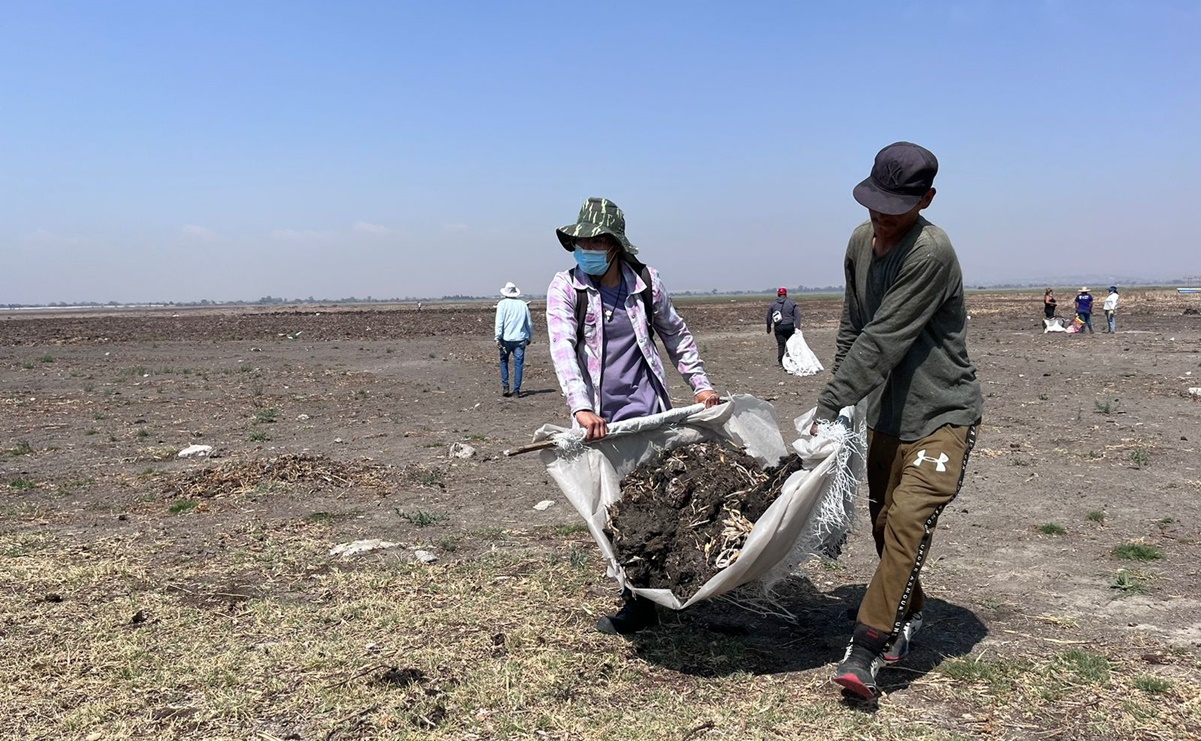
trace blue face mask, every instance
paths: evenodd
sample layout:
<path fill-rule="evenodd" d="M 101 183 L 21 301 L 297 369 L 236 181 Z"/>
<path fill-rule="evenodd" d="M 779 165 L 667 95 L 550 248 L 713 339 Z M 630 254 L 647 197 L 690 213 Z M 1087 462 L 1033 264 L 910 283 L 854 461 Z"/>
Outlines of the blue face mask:
<path fill-rule="evenodd" d="M 573 253 L 579 267 L 587 274 L 593 276 L 599 276 L 604 274 L 608 270 L 610 263 L 608 251 L 596 251 L 586 250 L 576 247 Z"/>

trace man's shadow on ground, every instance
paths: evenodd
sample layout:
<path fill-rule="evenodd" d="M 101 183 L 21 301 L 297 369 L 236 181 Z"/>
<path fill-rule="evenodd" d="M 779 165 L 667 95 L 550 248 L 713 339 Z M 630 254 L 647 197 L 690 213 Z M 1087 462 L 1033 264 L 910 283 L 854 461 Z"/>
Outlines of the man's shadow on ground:
<path fill-rule="evenodd" d="M 847 585 L 822 593 L 804 576 L 792 576 L 776 584 L 774 593 L 776 604 L 796 617 L 795 623 L 781 615 L 755 613 L 724 600 L 708 601 L 677 613 L 660 609 L 663 626 L 631 636 L 636 652 L 644 660 L 682 673 L 713 677 L 735 673 L 770 674 L 799 671 L 832 665 L 841 659 L 850 638 L 855 613 L 866 589 L 864 585 Z M 913 642 L 909 656 L 892 668 L 882 668 L 878 677 L 882 690 L 889 692 L 904 689 L 948 658 L 968 654 L 988 633 L 987 627 L 969 609 L 940 600 L 928 598 L 924 609 L 925 623 Z"/>
<path fill-rule="evenodd" d="M 548 389 L 536 389 L 522 390 L 520 396 L 521 398 L 547 394 L 558 393 L 556 389 Z"/>

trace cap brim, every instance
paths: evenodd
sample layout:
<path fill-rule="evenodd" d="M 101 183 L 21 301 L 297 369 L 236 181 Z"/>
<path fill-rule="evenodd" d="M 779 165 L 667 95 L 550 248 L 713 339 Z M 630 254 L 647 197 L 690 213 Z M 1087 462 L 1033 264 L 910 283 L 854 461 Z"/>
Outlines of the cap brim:
<path fill-rule="evenodd" d="M 924 195 L 907 195 L 891 193 L 882 190 L 872 182 L 870 176 L 857 185 L 853 190 L 853 194 L 856 201 L 870 210 L 887 215 L 901 215 L 909 212 L 921 202 Z"/>
<path fill-rule="evenodd" d="M 570 252 L 574 251 L 574 240 L 580 238 L 592 238 L 604 235 L 611 236 L 619 241 L 627 253 L 635 256 L 638 252 L 638 248 L 634 245 L 623 235 L 614 232 L 602 226 L 585 223 L 573 223 L 558 228 L 555 233 L 564 249 Z"/>

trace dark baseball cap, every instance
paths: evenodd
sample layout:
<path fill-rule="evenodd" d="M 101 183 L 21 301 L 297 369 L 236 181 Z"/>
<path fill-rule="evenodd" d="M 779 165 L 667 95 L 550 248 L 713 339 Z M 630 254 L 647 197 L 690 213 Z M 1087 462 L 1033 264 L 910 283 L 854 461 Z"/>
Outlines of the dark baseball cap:
<path fill-rule="evenodd" d="M 882 149 L 876 156 L 870 176 L 857 185 L 852 193 L 857 202 L 871 210 L 890 215 L 903 214 L 913 209 L 933 186 L 933 182 L 938 170 L 938 162 L 933 153 L 918 145 L 907 142 L 896 142 Z"/>

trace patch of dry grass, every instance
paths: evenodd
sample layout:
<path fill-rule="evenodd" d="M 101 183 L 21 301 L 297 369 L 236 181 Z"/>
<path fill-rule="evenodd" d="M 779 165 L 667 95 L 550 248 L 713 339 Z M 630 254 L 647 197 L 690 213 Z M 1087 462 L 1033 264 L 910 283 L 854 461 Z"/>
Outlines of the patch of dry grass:
<path fill-rule="evenodd" d="M 309 526 L 257 524 L 228 532 L 229 547 L 207 560 L 167 563 L 177 544 L 129 535 L 79 545 L 42 534 L 0 534 L 0 703 L 12 738 L 507 739 L 881 738 L 940 741 L 991 735 L 1013 738 L 1049 731 L 1079 736 L 1186 738 L 1201 727 L 1200 667 L 1192 657 L 1178 657 L 1151 673 L 1133 657 L 1103 656 L 1095 648 L 1031 645 L 1029 656 L 995 656 L 989 650 L 945 662 L 869 712 L 843 702 L 826 680 L 830 667 L 759 675 L 740 669 L 743 644 L 735 637 L 663 628 L 638 644 L 594 632 L 595 615 L 613 605 L 596 556 L 561 543 L 549 553 L 520 542 L 457 562 L 420 566 L 395 549 L 347 564 L 333 559 Z M 703 669 L 689 674 L 672 668 L 684 660 Z"/>
<path fill-rule="evenodd" d="M 129 460 L 132 462 L 161 462 L 175 459 L 177 451 L 176 447 L 168 446 L 152 446 L 143 448 L 138 451 L 138 455 Z"/>
<path fill-rule="evenodd" d="M 318 454 L 283 454 L 271 458 L 226 461 L 214 466 L 180 473 L 170 479 L 167 492 L 175 496 L 189 498 L 214 498 L 267 490 L 284 485 L 306 484 L 311 486 L 343 488 L 361 486 L 387 491 L 387 484 L 383 477 L 384 467 L 374 464 L 362 462 L 343 463 Z"/>

